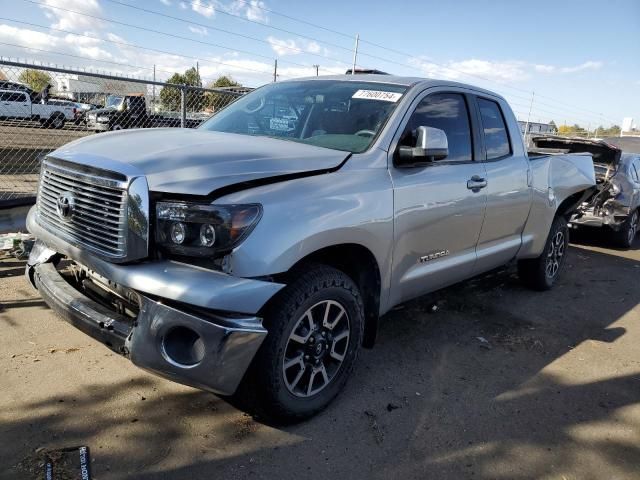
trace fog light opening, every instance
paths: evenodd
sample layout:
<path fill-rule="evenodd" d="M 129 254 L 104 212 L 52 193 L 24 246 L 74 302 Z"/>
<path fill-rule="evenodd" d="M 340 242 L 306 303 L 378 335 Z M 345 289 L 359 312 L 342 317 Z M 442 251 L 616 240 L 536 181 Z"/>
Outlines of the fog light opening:
<path fill-rule="evenodd" d="M 201 337 L 194 330 L 181 326 L 171 328 L 163 338 L 162 345 L 166 357 L 172 362 L 182 366 L 193 366 L 199 363 L 204 359 L 205 353 L 205 346 Z"/>

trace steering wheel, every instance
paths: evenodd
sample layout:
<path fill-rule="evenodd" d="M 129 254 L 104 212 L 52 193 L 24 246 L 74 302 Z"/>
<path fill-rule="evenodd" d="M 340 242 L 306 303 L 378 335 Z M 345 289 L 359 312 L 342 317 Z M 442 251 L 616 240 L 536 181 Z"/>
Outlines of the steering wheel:
<path fill-rule="evenodd" d="M 251 114 L 255 113 L 263 108 L 266 102 L 264 95 L 257 100 L 258 101 L 251 102 L 247 105 L 243 107 L 243 111 L 247 113 Z M 255 105 L 257 102 L 257 106 L 254 108 L 251 107 L 251 105 Z"/>
<path fill-rule="evenodd" d="M 358 136 L 374 137 L 376 134 L 376 132 L 371 130 L 365 129 L 363 129 L 356 132 L 355 135 Z"/>

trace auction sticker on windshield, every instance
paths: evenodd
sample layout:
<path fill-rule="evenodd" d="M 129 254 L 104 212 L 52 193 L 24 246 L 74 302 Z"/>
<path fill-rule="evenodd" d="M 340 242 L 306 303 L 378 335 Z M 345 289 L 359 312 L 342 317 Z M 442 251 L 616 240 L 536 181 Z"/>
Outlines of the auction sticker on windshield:
<path fill-rule="evenodd" d="M 366 90 L 358 90 L 353 94 L 352 98 L 357 99 L 364 99 L 385 101 L 392 102 L 396 102 L 400 99 L 402 95 L 401 93 L 384 91 Z"/>

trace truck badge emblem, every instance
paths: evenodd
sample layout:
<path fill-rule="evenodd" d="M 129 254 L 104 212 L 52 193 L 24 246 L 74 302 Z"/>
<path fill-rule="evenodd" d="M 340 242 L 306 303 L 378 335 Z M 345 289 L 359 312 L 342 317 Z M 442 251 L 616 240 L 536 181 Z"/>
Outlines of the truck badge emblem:
<path fill-rule="evenodd" d="M 61 219 L 66 220 L 70 219 L 73 214 L 75 207 L 75 197 L 72 192 L 63 192 L 58 196 L 56 204 L 56 210 L 58 215 Z"/>
<path fill-rule="evenodd" d="M 432 260 L 443 257 L 447 256 L 450 254 L 449 250 L 444 250 L 442 251 L 437 251 L 420 257 L 419 260 L 420 263 L 425 263 Z"/>

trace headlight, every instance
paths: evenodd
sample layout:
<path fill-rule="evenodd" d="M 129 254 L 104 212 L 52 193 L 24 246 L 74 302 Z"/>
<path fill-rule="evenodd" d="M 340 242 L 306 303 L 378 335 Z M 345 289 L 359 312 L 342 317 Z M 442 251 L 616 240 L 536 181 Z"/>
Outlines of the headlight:
<path fill-rule="evenodd" d="M 96 121 L 101 122 L 109 122 L 109 117 L 107 116 L 97 116 L 96 119 Z"/>
<path fill-rule="evenodd" d="M 203 257 L 212 257 L 229 251 L 239 244 L 250 232 L 260 219 L 263 208 L 258 204 L 234 205 L 215 205 L 175 202 L 157 202 L 156 207 L 156 244 L 162 250 L 167 252 L 181 255 Z"/>
<path fill-rule="evenodd" d="M 621 187 L 617 184 L 612 182 L 610 183 L 609 194 L 613 197 L 615 197 L 621 193 Z"/>

